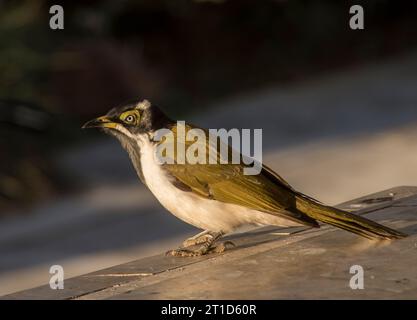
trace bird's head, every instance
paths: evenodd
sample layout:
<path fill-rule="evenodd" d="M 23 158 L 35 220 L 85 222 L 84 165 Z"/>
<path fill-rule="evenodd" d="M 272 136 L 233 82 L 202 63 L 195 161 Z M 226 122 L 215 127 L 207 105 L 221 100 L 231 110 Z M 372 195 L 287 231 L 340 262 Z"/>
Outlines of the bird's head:
<path fill-rule="evenodd" d="M 82 128 L 102 128 L 105 132 L 115 136 L 120 140 L 137 140 L 142 136 L 151 134 L 154 131 L 167 126 L 171 122 L 162 111 L 147 100 L 144 100 L 139 102 L 111 109 L 106 115 L 91 120 L 84 124 Z"/>

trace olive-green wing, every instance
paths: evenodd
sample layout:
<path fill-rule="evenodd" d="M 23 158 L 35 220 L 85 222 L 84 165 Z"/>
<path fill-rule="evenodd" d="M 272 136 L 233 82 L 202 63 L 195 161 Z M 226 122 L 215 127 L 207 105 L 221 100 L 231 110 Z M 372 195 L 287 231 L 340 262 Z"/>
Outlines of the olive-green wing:
<path fill-rule="evenodd" d="M 164 168 L 174 177 L 177 186 L 183 185 L 183 189 L 187 189 L 192 192 L 206 198 L 228 203 L 234 204 L 279 216 L 308 225 L 318 225 L 313 219 L 296 209 L 296 200 L 297 194 L 285 180 L 280 177 L 269 168 L 263 167 L 259 175 L 244 175 L 243 171 L 245 164 L 179 164 L 175 164 L 163 164 Z M 189 147 L 192 142 L 186 142 L 186 148 Z M 207 142 L 207 153 L 210 146 Z"/>
<path fill-rule="evenodd" d="M 287 188 L 272 182 L 262 172 L 258 175 L 243 175 L 243 166 L 235 165 L 216 165 L 187 164 L 183 165 L 164 165 L 170 174 L 181 183 L 187 186 L 190 191 L 203 197 L 227 203 L 234 204 L 279 216 L 308 225 L 316 225 L 315 221 L 303 213 L 296 209 L 296 195 Z"/>

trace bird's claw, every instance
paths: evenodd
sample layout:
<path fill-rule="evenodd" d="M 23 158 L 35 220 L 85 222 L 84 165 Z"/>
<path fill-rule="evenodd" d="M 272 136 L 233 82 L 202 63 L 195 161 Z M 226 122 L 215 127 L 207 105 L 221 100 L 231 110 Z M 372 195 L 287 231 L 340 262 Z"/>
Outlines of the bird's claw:
<path fill-rule="evenodd" d="M 188 247 L 204 243 L 213 239 L 213 236 L 210 234 L 205 234 L 201 236 L 196 238 L 195 237 L 191 237 L 191 238 L 185 240 L 182 245 L 184 246 L 182 247 Z"/>
<path fill-rule="evenodd" d="M 228 249 L 236 246 L 235 245 L 234 243 L 230 241 L 226 241 L 224 242 L 217 244 L 219 245 L 213 246 L 208 248 L 203 246 L 198 249 L 194 250 L 192 250 L 184 248 L 180 248 L 172 250 L 167 251 L 166 254 L 168 256 L 190 257 L 202 256 L 203 255 L 213 253 L 222 253 Z"/>
<path fill-rule="evenodd" d="M 169 256 L 190 257 L 193 257 L 203 255 L 204 253 L 197 251 L 190 250 L 183 248 L 177 248 L 179 249 L 170 250 L 166 252 L 166 255 Z"/>
<path fill-rule="evenodd" d="M 217 246 L 210 248 L 209 252 L 212 253 L 222 253 L 227 250 L 231 248 L 233 248 L 237 246 L 231 241 L 226 241 L 218 244 Z"/>

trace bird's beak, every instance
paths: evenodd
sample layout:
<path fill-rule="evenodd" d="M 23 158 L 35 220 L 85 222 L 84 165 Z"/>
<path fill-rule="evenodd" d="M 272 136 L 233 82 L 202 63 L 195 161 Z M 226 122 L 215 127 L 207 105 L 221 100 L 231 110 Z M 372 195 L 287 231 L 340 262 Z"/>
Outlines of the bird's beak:
<path fill-rule="evenodd" d="M 112 128 L 114 129 L 117 125 L 117 123 L 116 123 L 111 120 L 106 116 L 102 116 L 97 118 L 96 118 L 85 123 L 82 127 L 83 129 L 88 128 Z"/>

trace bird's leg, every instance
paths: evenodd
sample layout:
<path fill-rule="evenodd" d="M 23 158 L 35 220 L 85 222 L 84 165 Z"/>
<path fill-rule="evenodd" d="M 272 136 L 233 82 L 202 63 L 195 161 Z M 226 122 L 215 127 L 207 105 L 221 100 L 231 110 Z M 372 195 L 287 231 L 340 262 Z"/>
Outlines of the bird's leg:
<path fill-rule="evenodd" d="M 189 249 L 185 248 L 180 248 L 173 250 L 171 250 L 166 253 L 167 255 L 178 256 L 186 257 L 199 256 L 209 253 L 219 253 L 224 251 L 227 249 L 227 245 L 234 245 L 229 241 L 223 243 L 218 246 L 213 247 L 214 242 L 218 240 L 225 233 L 221 232 L 214 232 L 206 231 L 194 236 L 195 240 L 201 240 L 198 238 L 203 238 L 204 240 L 199 241 L 198 244 L 202 244 L 201 246 L 194 250 Z M 188 239 L 187 238 L 186 243 Z"/>
<path fill-rule="evenodd" d="M 212 236 L 208 230 L 205 230 L 205 231 L 198 233 L 198 234 L 187 239 L 182 243 L 183 247 L 188 247 L 203 243 L 207 241 L 208 239 L 212 237 Z"/>

